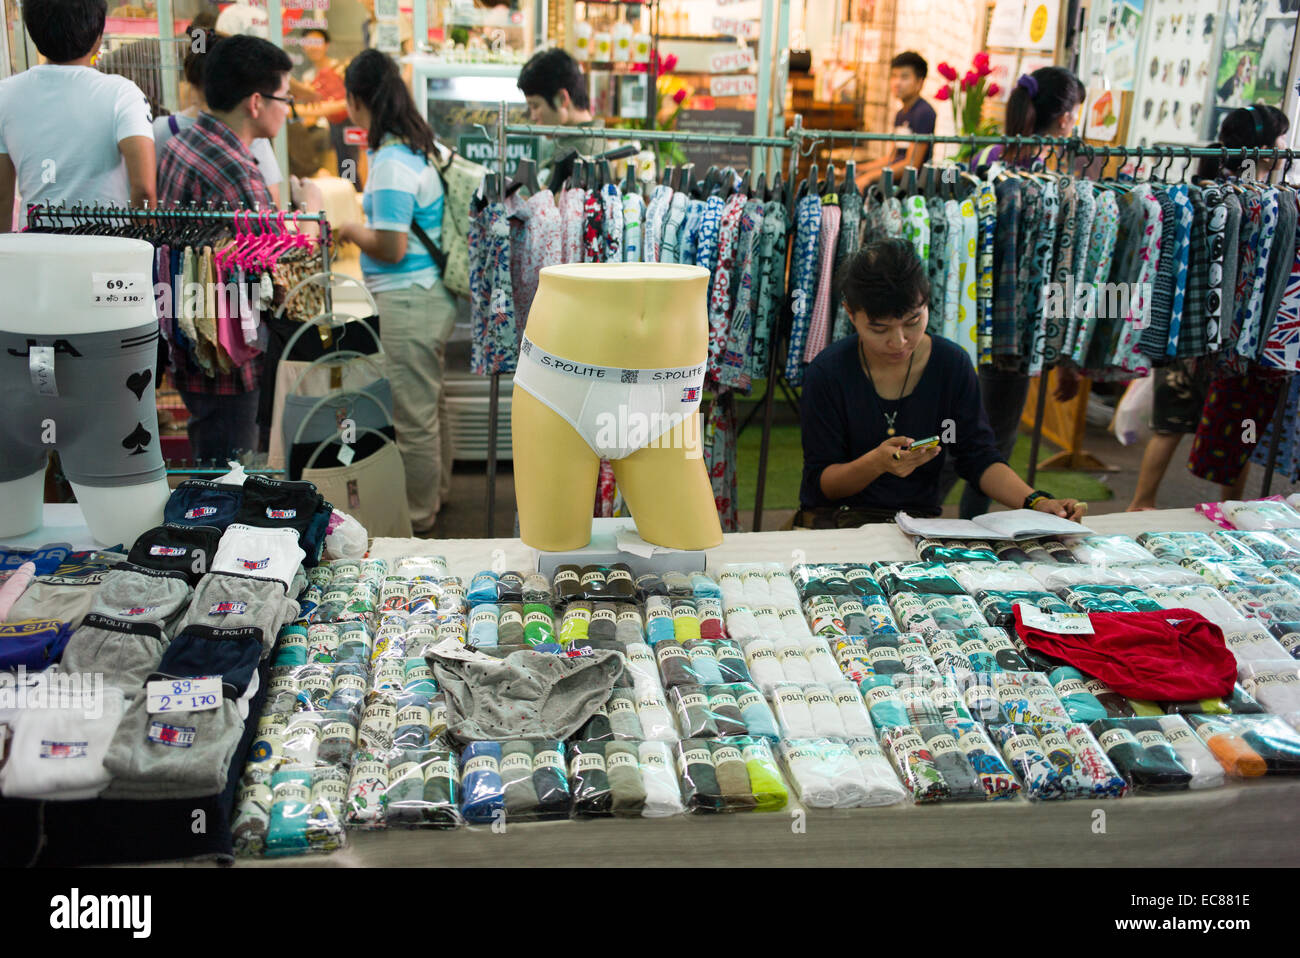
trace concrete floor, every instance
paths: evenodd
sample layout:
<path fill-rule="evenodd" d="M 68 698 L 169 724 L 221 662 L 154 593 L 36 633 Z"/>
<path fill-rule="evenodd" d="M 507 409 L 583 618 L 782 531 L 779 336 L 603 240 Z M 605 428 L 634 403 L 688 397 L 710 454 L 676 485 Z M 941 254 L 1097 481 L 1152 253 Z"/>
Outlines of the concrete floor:
<path fill-rule="evenodd" d="M 486 499 L 486 462 L 458 462 L 455 467 L 451 494 L 432 533 L 431 538 L 488 538 Z M 1089 504 L 1092 515 L 1123 511 L 1131 500 L 1135 488 L 1144 445 L 1122 446 L 1110 432 L 1101 426 L 1089 425 L 1085 449 L 1107 464 L 1118 467 L 1119 471 L 1093 474 L 1116 492 L 1112 499 Z M 1192 475 L 1186 468 L 1186 458 L 1190 453 L 1192 440 L 1190 436 L 1184 439 L 1162 483 L 1157 503 L 1161 508 L 1189 507 L 1219 498 L 1219 486 Z M 511 537 L 515 535 L 514 479 L 510 462 L 500 462 L 497 468 L 495 517 L 490 536 Z M 768 531 L 783 528 L 793 516 L 793 510 L 765 510 L 761 529 Z M 1252 499 L 1260 494 L 1263 470 L 1253 465 L 1245 496 Z M 1270 494 L 1287 494 L 1300 491 L 1300 484 L 1285 482 L 1276 477 Z M 745 532 L 753 529 L 753 507 L 740 513 Z M 1037 484 L 1050 490 L 1052 474 L 1041 472 Z M 1044 440 L 1042 458 L 1046 458 L 1057 449 Z M 945 508 L 945 515 L 956 515 L 956 506 Z M 756 468 L 756 463 L 742 463 L 740 468 Z"/>

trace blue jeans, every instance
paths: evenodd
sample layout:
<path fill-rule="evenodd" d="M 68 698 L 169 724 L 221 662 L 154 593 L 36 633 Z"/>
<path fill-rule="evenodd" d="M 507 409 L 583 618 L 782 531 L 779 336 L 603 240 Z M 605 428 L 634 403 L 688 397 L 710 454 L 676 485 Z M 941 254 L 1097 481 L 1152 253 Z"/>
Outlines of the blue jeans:
<path fill-rule="evenodd" d="M 240 453 L 258 451 L 259 432 L 256 420 L 260 390 L 236 395 L 214 395 L 187 391 L 180 394 L 190 414 L 187 430 L 194 460 L 201 463 L 210 462 L 223 467 L 229 458 L 239 458 Z"/>

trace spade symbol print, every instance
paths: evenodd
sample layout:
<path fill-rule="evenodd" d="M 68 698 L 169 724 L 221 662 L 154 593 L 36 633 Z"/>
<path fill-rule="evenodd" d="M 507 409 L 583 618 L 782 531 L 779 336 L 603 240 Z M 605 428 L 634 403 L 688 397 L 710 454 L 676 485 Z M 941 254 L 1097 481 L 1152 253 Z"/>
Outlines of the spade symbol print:
<path fill-rule="evenodd" d="M 147 369 L 143 371 L 131 374 L 126 381 L 126 387 L 136 395 L 138 400 L 142 399 L 143 393 L 150 383 L 152 379 L 152 370 Z"/>
<path fill-rule="evenodd" d="M 122 442 L 123 449 L 131 450 L 130 455 L 144 454 L 153 437 L 151 433 L 138 422 L 135 428 Z"/>

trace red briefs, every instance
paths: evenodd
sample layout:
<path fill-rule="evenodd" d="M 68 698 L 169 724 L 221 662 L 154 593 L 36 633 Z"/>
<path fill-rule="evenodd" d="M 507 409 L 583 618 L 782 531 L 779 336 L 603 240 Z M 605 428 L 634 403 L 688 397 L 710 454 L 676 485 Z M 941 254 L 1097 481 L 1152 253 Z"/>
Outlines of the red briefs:
<path fill-rule="evenodd" d="M 1133 698 L 1160 701 L 1186 701 L 1231 695 L 1238 671 L 1235 658 L 1226 646 L 1221 628 L 1192 610 L 1176 609 L 1153 612 L 1090 613 L 1094 635 L 1062 635 L 1023 625 L 1020 605 L 1015 606 L 1017 632 L 1029 648 L 1054 656 L 1097 678 L 1120 694 Z"/>

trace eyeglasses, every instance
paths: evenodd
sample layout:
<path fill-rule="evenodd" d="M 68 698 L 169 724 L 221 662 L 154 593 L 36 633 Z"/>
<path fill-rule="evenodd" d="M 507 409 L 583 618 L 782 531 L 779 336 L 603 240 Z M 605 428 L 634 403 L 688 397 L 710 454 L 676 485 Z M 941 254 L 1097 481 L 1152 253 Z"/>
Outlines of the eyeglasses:
<path fill-rule="evenodd" d="M 281 96 L 269 94 L 262 94 L 263 98 L 279 101 L 288 104 L 291 116 L 295 121 L 299 119 L 296 112 L 295 99 L 292 95 L 286 96 Z"/>

